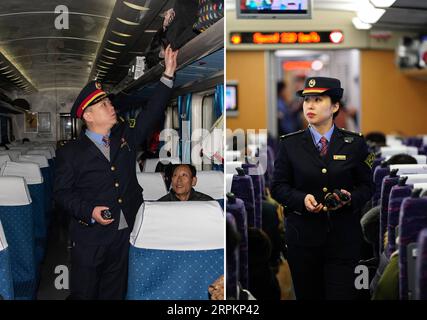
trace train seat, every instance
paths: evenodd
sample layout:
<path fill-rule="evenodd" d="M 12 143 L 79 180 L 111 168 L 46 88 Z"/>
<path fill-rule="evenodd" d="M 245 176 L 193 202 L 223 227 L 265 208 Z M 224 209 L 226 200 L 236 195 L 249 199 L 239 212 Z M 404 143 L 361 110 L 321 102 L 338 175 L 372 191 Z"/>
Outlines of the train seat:
<path fill-rule="evenodd" d="M 427 300 L 427 227 L 420 232 L 418 239 L 417 253 L 418 251 L 416 266 L 416 274 L 415 279 L 416 281 L 415 296 L 417 300 Z"/>
<path fill-rule="evenodd" d="M 389 259 L 391 255 L 397 248 L 396 245 L 396 227 L 398 226 L 400 213 L 401 205 L 404 199 L 410 196 L 412 191 L 412 187 L 407 185 L 396 185 L 391 188 L 389 200 L 388 211 L 387 223 L 388 241 L 388 247 L 386 251 L 386 255 Z"/>
<path fill-rule="evenodd" d="M 23 177 L 18 177 L 0 176 L 0 188 L 2 191 L 0 194 L 0 217 L 8 243 L 10 250 L 10 257 L 15 299 L 34 299 L 36 290 L 36 271 L 35 248 L 34 226 L 32 202 L 27 185 Z"/>
<path fill-rule="evenodd" d="M 0 295 L 3 299 L 8 300 L 14 300 L 14 295 L 13 286 L 12 273 L 10 261 L 10 253 L 2 225 L 0 220 Z"/>
<path fill-rule="evenodd" d="M 16 176 L 24 178 L 28 187 L 32 201 L 34 224 L 34 230 L 36 250 L 36 260 L 37 264 L 41 263 L 45 253 L 47 237 L 46 209 L 45 186 L 39 165 L 37 163 L 29 162 L 6 162 L 1 169 L 1 175 L 6 176 Z"/>
<path fill-rule="evenodd" d="M 227 298 L 232 298 L 236 299 L 238 294 L 239 265 L 239 254 L 238 247 L 231 251 L 227 245 L 226 255 L 226 259 L 227 263 L 226 268 L 226 278 Z M 226 222 L 229 227 L 234 233 L 238 233 L 234 216 L 230 213 L 227 212 L 226 217 Z"/>
<path fill-rule="evenodd" d="M 249 227 L 255 227 L 255 199 L 254 188 L 253 183 L 251 177 L 243 173 L 238 174 L 233 176 L 233 180 L 231 188 L 231 192 L 238 198 L 240 198 L 244 202 L 247 215 L 247 222 Z"/>
<path fill-rule="evenodd" d="M 161 173 L 149 172 L 138 172 L 136 176 L 139 184 L 143 189 L 143 196 L 145 201 L 155 201 L 167 194 L 167 189 L 163 177 Z"/>
<path fill-rule="evenodd" d="M 427 228 L 427 198 L 420 198 L 410 197 L 403 200 L 400 214 L 399 225 L 399 294 L 401 300 L 410 300 L 414 299 L 415 293 L 415 270 L 416 248 L 416 244 L 419 234 L 423 228 Z"/>
<path fill-rule="evenodd" d="M 239 280 L 241 284 L 244 288 L 248 288 L 249 283 L 248 282 L 248 235 L 247 231 L 248 227 L 247 222 L 247 217 L 244 203 L 241 199 L 231 196 L 227 196 L 227 205 L 226 209 L 227 213 L 232 214 L 235 221 L 236 229 L 240 236 L 239 255 Z"/>
<path fill-rule="evenodd" d="M 224 273 L 224 218 L 222 210 L 216 201 L 190 202 L 146 202 L 141 205 L 136 218 L 135 225 L 130 237 L 129 270 L 127 299 L 134 300 L 144 299 L 155 300 L 167 300 L 172 299 L 199 300 L 208 299 L 208 286 Z"/>

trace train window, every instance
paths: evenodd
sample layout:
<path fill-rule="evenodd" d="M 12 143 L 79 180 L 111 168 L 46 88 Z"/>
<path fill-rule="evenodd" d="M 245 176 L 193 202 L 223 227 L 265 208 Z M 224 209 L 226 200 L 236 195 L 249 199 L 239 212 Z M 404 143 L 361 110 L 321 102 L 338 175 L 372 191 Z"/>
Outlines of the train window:
<path fill-rule="evenodd" d="M 61 113 L 60 116 L 60 140 L 71 140 L 73 137 L 73 128 L 71 115 L 69 113 L 63 114 L 65 113 Z"/>

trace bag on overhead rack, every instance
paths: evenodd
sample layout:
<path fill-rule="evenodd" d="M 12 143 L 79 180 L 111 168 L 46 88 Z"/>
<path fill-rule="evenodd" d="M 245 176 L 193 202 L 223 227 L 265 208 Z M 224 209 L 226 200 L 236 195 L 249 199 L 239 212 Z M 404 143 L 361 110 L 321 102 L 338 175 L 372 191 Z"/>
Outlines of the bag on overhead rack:
<path fill-rule="evenodd" d="M 157 31 L 145 53 L 147 67 L 150 69 L 159 63 L 164 57 L 164 51 L 169 44 L 173 50 L 179 49 L 181 47 L 190 40 L 199 34 L 199 32 L 193 30 L 193 25 L 197 19 L 198 2 L 195 0 L 175 0 L 174 6 L 163 13 L 164 18 L 162 27 Z"/>
<path fill-rule="evenodd" d="M 194 30 L 193 31 L 193 26 L 197 19 L 197 13 L 199 5 L 197 0 L 175 0 L 174 6 L 173 8 L 174 12 L 174 16 L 172 20 L 166 30 L 166 37 L 168 42 L 173 50 L 178 49 L 200 33 Z"/>

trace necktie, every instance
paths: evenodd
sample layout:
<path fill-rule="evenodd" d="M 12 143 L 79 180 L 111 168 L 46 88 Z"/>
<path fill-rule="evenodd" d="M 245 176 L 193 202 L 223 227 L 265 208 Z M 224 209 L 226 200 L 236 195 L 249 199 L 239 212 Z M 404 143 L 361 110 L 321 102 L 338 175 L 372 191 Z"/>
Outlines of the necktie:
<path fill-rule="evenodd" d="M 108 136 L 103 136 L 102 140 L 103 142 L 105 147 L 108 148 L 110 144 L 110 140 Z"/>
<path fill-rule="evenodd" d="M 321 145 L 320 152 L 320 156 L 322 156 L 322 157 L 326 155 L 328 148 L 328 142 L 327 140 L 323 135 L 320 140 Z"/>

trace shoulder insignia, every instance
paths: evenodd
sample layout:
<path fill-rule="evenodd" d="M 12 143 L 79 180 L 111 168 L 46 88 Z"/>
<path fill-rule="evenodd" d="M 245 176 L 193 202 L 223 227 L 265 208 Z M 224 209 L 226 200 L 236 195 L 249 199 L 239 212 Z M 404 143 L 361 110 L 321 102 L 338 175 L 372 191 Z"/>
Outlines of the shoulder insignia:
<path fill-rule="evenodd" d="M 359 132 L 355 132 L 348 130 L 344 128 L 337 128 L 344 133 L 353 135 L 362 137 L 363 135 L 363 134 Z"/>
<path fill-rule="evenodd" d="M 285 138 L 299 134 L 305 132 L 305 130 L 301 130 L 294 132 L 284 135 L 280 136 L 280 140 L 284 140 Z"/>
<path fill-rule="evenodd" d="M 134 128 L 136 124 L 136 119 L 129 119 L 129 126 L 130 128 Z"/>
<path fill-rule="evenodd" d="M 364 161 L 372 170 L 372 166 L 375 159 L 375 153 L 370 153 Z"/>

